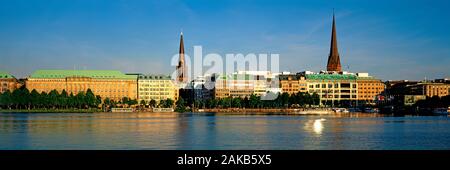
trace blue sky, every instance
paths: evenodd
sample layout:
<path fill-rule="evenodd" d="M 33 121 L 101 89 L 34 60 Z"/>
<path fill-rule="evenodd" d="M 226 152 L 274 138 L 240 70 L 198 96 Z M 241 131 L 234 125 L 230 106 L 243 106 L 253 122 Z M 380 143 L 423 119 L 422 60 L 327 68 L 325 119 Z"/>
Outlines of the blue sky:
<path fill-rule="evenodd" d="M 409 0 L 385 1 L 346 0 L 340 1 L 319 0 L 309 1 L 257 0 L 158 0 L 150 1 L 126 0 L 0 0 L 0 70 L 8 71 L 18 77 L 27 76 L 37 69 L 117 69 L 126 72 L 161 73 L 171 74 L 174 68 L 170 66 L 170 58 L 178 52 L 180 29 L 184 31 L 186 52 L 191 56 L 194 45 L 203 45 L 203 54 L 218 53 L 224 56 L 227 53 L 280 53 L 280 69 L 293 72 L 308 70 L 317 71 L 325 69 L 329 48 L 332 12 L 335 7 L 339 47 L 343 68 L 352 72 L 367 72 L 384 80 L 397 79 L 407 79 L 414 80 L 450 77 L 450 18 L 450 1 L 413 1 Z"/>

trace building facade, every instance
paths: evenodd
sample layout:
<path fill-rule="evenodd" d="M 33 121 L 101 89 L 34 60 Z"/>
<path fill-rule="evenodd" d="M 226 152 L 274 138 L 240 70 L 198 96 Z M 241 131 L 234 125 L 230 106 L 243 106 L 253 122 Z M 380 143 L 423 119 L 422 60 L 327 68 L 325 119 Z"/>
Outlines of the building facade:
<path fill-rule="evenodd" d="M 239 71 L 232 74 L 216 76 L 215 81 L 213 96 L 216 98 L 224 98 L 231 97 L 235 98 L 237 97 L 242 98 L 249 97 L 252 95 L 263 96 L 270 92 L 275 93 L 281 92 L 276 74 L 273 74 L 269 71 Z"/>
<path fill-rule="evenodd" d="M 360 101 L 363 103 L 371 104 L 375 104 L 376 101 L 379 100 L 380 95 L 385 91 L 385 85 L 381 80 L 371 76 L 370 77 L 368 73 L 357 73 L 358 95 L 358 101 Z"/>
<path fill-rule="evenodd" d="M 139 75 L 138 78 L 138 101 L 142 101 L 143 100 L 147 102 L 145 103 L 149 103 L 152 99 L 158 102 L 161 100 L 171 99 L 175 101 L 177 101 L 179 96 L 179 89 L 171 78 L 170 76 L 164 75 Z"/>
<path fill-rule="evenodd" d="M 427 97 L 432 97 L 436 96 L 441 97 L 446 96 L 450 94 L 450 84 L 446 83 L 426 82 L 419 82 L 419 83 L 411 85 L 407 87 L 409 90 L 411 94 L 420 95 L 424 95 Z"/>
<path fill-rule="evenodd" d="M 9 90 L 11 92 L 15 90 L 16 89 L 20 88 L 21 85 L 15 77 L 10 74 L 6 72 L 0 71 L 0 94 L 5 92 Z"/>
<path fill-rule="evenodd" d="M 40 93 L 44 92 L 48 93 L 53 90 L 57 90 L 60 94 L 64 90 L 66 90 L 68 94 L 72 93 L 75 95 L 80 92 L 85 92 L 90 88 L 94 94 L 101 96 L 102 100 L 108 98 L 115 101 L 120 101 L 122 98 L 127 97 L 131 99 L 137 99 L 137 76 L 133 75 L 126 75 L 119 71 L 109 70 L 37 70 L 30 76 L 25 81 L 26 86 L 30 91 L 35 90 Z"/>
<path fill-rule="evenodd" d="M 358 85 L 356 80 L 356 76 L 351 74 L 306 74 L 307 89 L 308 93 L 312 94 L 317 93 L 320 97 L 321 104 L 328 105 L 340 104 L 349 105 L 354 105 L 358 99 Z"/>
<path fill-rule="evenodd" d="M 289 94 L 290 95 L 295 94 L 299 92 L 304 92 L 304 93 L 308 92 L 307 89 L 307 82 L 304 76 L 297 74 L 282 74 L 278 76 L 279 78 L 281 90 L 283 93 L 285 92 Z"/>

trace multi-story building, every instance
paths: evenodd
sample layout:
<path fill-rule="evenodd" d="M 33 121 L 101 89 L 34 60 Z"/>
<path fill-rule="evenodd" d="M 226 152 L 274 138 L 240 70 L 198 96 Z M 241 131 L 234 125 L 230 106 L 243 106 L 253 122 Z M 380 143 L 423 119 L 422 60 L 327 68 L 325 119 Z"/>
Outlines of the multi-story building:
<path fill-rule="evenodd" d="M 133 75 L 126 75 L 119 71 L 111 70 L 38 70 L 26 79 L 26 86 L 30 91 L 34 89 L 39 93 L 44 92 L 48 93 L 53 90 L 56 90 L 61 93 L 64 90 L 75 95 L 80 92 L 85 92 L 90 88 L 94 94 L 101 96 L 102 99 L 108 98 L 115 101 L 120 101 L 123 97 L 127 97 L 131 99 L 137 99 L 137 76 Z"/>
<path fill-rule="evenodd" d="M 11 92 L 20 87 L 21 85 L 15 77 L 10 74 L 6 72 L 0 71 L 0 94 L 5 92 L 9 90 Z"/>
<path fill-rule="evenodd" d="M 358 99 L 358 85 L 356 80 L 356 76 L 352 74 L 331 74 L 321 73 L 319 74 L 305 74 L 307 85 L 307 89 L 310 94 L 316 93 L 320 96 L 320 100 L 322 104 L 331 105 L 339 103 L 339 104 L 350 105 L 356 104 L 356 102 Z"/>
<path fill-rule="evenodd" d="M 285 92 L 289 94 L 290 95 L 295 94 L 299 92 L 304 92 L 304 93 L 308 92 L 307 89 L 307 82 L 304 76 L 303 76 L 299 74 L 282 74 L 278 76 L 279 78 L 281 90 L 283 93 Z"/>
<path fill-rule="evenodd" d="M 179 96 L 179 89 L 171 78 L 170 76 L 164 75 L 139 75 L 138 78 L 138 87 L 139 91 L 138 96 L 138 101 L 144 100 L 148 103 L 152 100 L 159 102 L 160 100 L 171 99 L 175 101 L 177 101 Z"/>
<path fill-rule="evenodd" d="M 279 84 L 276 80 L 276 75 L 271 73 L 270 71 L 241 71 L 228 75 L 224 75 L 216 76 L 214 92 L 214 98 L 238 97 L 243 98 L 251 96 L 253 94 L 259 96 L 263 96 L 269 92 L 276 93 L 280 92 Z"/>
<path fill-rule="evenodd" d="M 181 88 L 179 91 L 180 98 L 183 98 L 187 103 L 191 104 L 194 100 L 196 101 L 200 101 L 210 99 L 214 97 L 212 95 L 213 91 L 213 87 L 208 83 L 211 83 L 211 77 L 210 75 L 207 75 L 203 76 L 199 76 L 193 80 L 188 84 L 187 84 L 185 88 Z"/>
<path fill-rule="evenodd" d="M 356 73 L 357 77 L 358 95 L 358 101 L 360 101 L 363 103 L 371 104 L 375 104 L 375 102 L 381 94 L 385 89 L 385 85 L 381 80 L 369 75 L 368 73 Z"/>
<path fill-rule="evenodd" d="M 420 95 L 424 95 L 428 97 L 432 97 L 436 96 L 441 97 L 446 96 L 450 94 L 450 84 L 445 83 L 427 82 L 419 82 L 419 83 L 411 85 L 407 87 L 409 90 L 411 94 Z"/>

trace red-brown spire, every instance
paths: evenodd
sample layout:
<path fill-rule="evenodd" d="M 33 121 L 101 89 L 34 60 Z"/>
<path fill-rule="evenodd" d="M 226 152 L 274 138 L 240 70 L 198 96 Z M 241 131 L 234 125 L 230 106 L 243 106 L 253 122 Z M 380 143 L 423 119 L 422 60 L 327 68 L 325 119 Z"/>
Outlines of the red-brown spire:
<path fill-rule="evenodd" d="M 337 38 L 336 36 L 335 17 L 333 12 L 332 34 L 331 39 L 330 53 L 328 59 L 327 67 L 327 71 L 342 71 L 341 68 L 340 58 L 338 50 Z"/>
<path fill-rule="evenodd" d="M 179 56 L 179 62 L 176 68 L 177 70 L 177 81 L 179 82 L 183 82 L 183 83 L 187 82 L 187 70 L 185 65 L 184 48 L 183 34 L 181 31 L 180 39 Z"/>

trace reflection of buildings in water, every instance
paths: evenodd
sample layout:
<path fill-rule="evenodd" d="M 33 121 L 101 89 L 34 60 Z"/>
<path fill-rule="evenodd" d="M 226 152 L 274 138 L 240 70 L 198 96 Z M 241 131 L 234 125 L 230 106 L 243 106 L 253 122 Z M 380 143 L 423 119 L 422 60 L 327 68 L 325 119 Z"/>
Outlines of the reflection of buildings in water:
<path fill-rule="evenodd" d="M 180 115 L 177 119 L 179 120 L 178 122 L 177 131 L 175 132 L 176 142 L 177 149 L 204 149 L 213 148 L 217 147 L 217 134 L 216 130 L 217 122 L 215 115 L 206 116 L 196 116 L 192 114 L 187 114 L 185 113 Z"/>
<path fill-rule="evenodd" d="M 102 149 L 102 147 L 113 147 L 116 149 L 131 149 L 138 148 L 171 149 L 174 145 L 175 139 L 174 135 L 177 130 L 177 123 L 178 119 L 176 114 L 164 113 L 165 114 L 153 113 L 113 113 L 96 113 L 92 114 L 86 113 L 74 113 L 68 114 L 45 114 L 28 116 L 26 125 L 27 129 L 26 133 L 29 138 L 29 142 L 35 146 L 40 146 L 49 149 Z M 40 141 L 47 141 L 47 143 L 43 143 Z M 166 143 L 162 143 L 159 141 L 166 141 Z"/>
<path fill-rule="evenodd" d="M 29 142 L 29 137 L 27 134 L 28 127 L 22 125 L 22 122 L 27 122 L 26 114 L 25 116 L 17 116 L 16 114 L 12 113 L 0 113 L 0 150 L 5 149 L 25 149 L 32 148 L 32 146 Z"/>
<path fill-rule="evenodd" d="M 271 128 L 271 125 L 277 124 L 280 122 L 270 122 L 273 121 L 277 121 L 270 118 L 270 116 L 242 115 L 232 115 L 219 113 L 219 115 L 216 115 L 215 127 L 216 129 L 214 133 L 217 138 L 216 140 L 223 144 L 220 149 L 247 149 L 270 148 L 271 146 L 275 146 L 281 142 L 279 136 L 281 133 L 276 130 L 280 130 L 276 126 Z"/>

